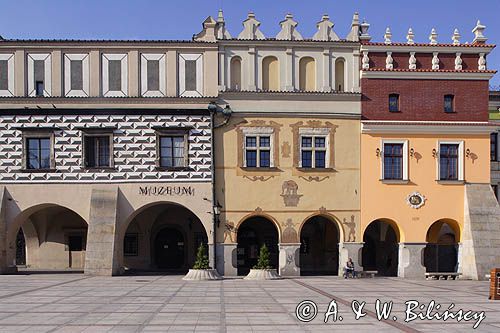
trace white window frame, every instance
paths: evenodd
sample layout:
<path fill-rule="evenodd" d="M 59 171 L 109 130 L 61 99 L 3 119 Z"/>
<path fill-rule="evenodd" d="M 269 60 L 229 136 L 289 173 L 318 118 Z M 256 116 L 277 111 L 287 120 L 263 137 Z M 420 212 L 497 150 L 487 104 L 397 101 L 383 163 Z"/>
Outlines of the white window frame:
<path fill-rule="evenodd" d="M 312 137 L 313 141 L 311 150 L 312 152 L 312 169 L 326 169 L 330 168 L 330 138 L 331 128 L 300 128 L 299 131 L 298 143 L 299 147 L 299 168 L 302 168 L 302 137 Z M 314 151 L 315 153 L 314 140 L 315 137 L 325 137 L 325 152 L 326 150 L 325 159 L 325 168 L 316 168 L 315 156 Z"/>
<path fill-rule="evenodd" d="M 247 168 L 246 149 L 247 151 L 246 142 L 246 137 L 257 137 L 257 146 L 255 150 L 257 151 L 257 168 L 267 169 L 267 167 L 260 167 L 259 141 L 261 136 L 264 137 L 270 137 L 270 145 L 269 149 L 270 153 L 270 167 L 268 168 L 273 168 L 275 166 L 274 157 L 274 128 L 270 127 L 247 127 L 242 129 L 243 137 L 243 166 Z"/>
<path fill-rule="evenodd" d="M 90 82 L 89 81 L 89 56 L 88 52 L 83 54 L 64 54 L 64 73 L 65 97 L 88 97 L 89 95 Z M 71 90 L 71 60 L 76 61 L 82 61 L 82 77 L 83 85 L 82 90 Z"/>
<path fill-rule="evenodd" d="M 36 96 L 36 85 L 34 75 L 34 60 L 44 60 L 44 88 L 43 95 L 46 97 L 51 96 L 51 90 L 52 86 L 51 78 L 52 70 L 51 53 L 30 53 L 27 55 L 28 63 L 28 96 L 32 97 Z"/>
<path fill-rule="evenodd" d="M 178 61 L 179 83 L 179 96 L 184 97 L 199 97 L 203 96 L 203 54 L 184 54 L 180 53 Z M 185 61 L 196 61 L 196 90 L 192 91 L 186 90 L 185 73 Z"/>
<path fill-rule="evenodd" d="M 436 164 L 436 179 L 439 181 L 444 181 L 442 182 L 450 181 L 452 182 L 456 180 L 441 180 L 440 177 L 440 146 L 443 144 L 457 144 L 459 145 L 458 150 L 458 179 L 455 181 L 464 181 L 464 141 L 462 140 L 456 140 L 454 141 L 438 141 L 437 144 L 437 152 L 438 156 L 436 159 L 437 163 Z"/>
<path fill-rule="evenodd" d="M 166 97 L 166 72 L 165 74 L 166 66 L 166 54 L 159 54 L 141 53 L 141 95 L 144 97 Z M 159 61 L 159 90 L 148 90 L 147 79 L 148 75 L 147 70 L 147 62 L 150 60 L 155 61 Z"/>
<path fill-rule="evenodd" d="M 82 168 L 87 169 L 105 169 L 114 168 L 114 135 L 113 131 L 82 131 Z M 87 166 L 87 162 L 86 140 L 90 137 L 108 137 L 109 141 L 109 160 L 107 166 Z"/>
<path fill-rule="evenodd" d="M 1 97 L 5 97 L 14 96 L 15 94 L 14 89 L 15 77 L 14 66 L 15 64 L 14 59 L 14 55 L 15 54 L 12 53 L 8 54 L 0 54 L 0 60 L 7 60 L 8 74 L 8 78 L 7 89 L 5 90 L 0 90 L 0 95 Z"/>
<path fill-rule="evenodd" d="M 408 164 L 409 166 L 408 159 L 408 140 L 383 139 L 381 141 L 380 152 L 381 150 L 380 167 L 380 180 L 386 180 L 384 176 L 385 175 L 384 170 L 384 150 L 385 144 L 403 144 L 403 155 L 402 160 L 403 158 L 402 171 L 402 181 L 408 181 L 409 179 Z M 394 179 L 386 179 L 389 181 L 399 181 Z"/>
<path fill-rule="evenodd" d="M 104 97 L 124 97 L 128 95 L 128 54 L 125 53 L 117 54 L 102 53 L 102 93 Z M 121 61 L 121 91 L 109 91 L 109 61 L 116 60 Z"/>

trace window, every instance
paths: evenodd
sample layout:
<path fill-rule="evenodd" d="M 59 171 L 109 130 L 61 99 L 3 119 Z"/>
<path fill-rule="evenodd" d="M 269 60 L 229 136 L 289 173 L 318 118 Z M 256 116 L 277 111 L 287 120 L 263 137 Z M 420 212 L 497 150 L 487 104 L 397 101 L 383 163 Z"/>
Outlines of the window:
<path fill-rule="evenodd" d="M 187 97 L 198 97 L 203 95 L 203 58 L 202 54 L 179 54 L 179 95 Z"/>
<path fill-rule="evenodd" d="M 51 95 L 51 76 L 52 74 L 51 69 L 52 63 L 50 54 L 31 53 L 27 55 L 28 73 L 28 95 L 31 96 L 38 96 L 38 97 Z"/>
<path fill-rule="evenodd" d="M 159 135 L 159 166 L 165 168 L 182 168 L 187 166 L 186 150 L 186 135 Z"/>
<path fill-rule="evenodd" d="M 383 179 L 390 180 L 403 180 L 403 143 L 384 143 L 383 154 L 384 162 L 383 160 L 384 170 L 384 175 Z"/>
<path fill-rule="evenodd" d="M 454 111 L 454 96 L 452 95 L 445 95 L 444 98 L 444 112 L 447 113 L 453 113 Z"/>
<path fill-rule="evenodd" d="M 314 59 L 310 57 L 302 57 L 299 62 L 299 89 L 302 91 L 316 91 L 316 68 Z"/>
<path fill-rule="evenodd" d="M 36 81 L 36 94 L 35 92 L 36 97 L 43 97 L 44 95 L 44 82 L 42 81 Z"/>
<path fill-rule="evenodd" d="M 439 180 L 459 180 L 459 144 L 440 144 L 439 159 Z"/>
<path fill-rule="evenodd" d="M 326 157 L 327 153 L 326 142 L 326 136 L 301 136 L 300 140 L 301 157 L 301 168 L 326 168 Z"/>
<path fill-rule="evenodd" d="M 123 97 L 128 95 L 128 65 L 127 54 L 102 54 L 102 78 L 103 82 L 102 91 L 104 97 Z"/>
<path fill-rule="evenodd" d="M 498 161 L 498 133 L 494 132 L 496 133 L 491 133 L 490 138 L 490 160 L 493 161 Z"/>
<path fill-rule="evenodd" d="M 335 90 L 341 92 L 343 92 L 345 89 L 344 76 L 345 78 L 345 64 L 344 59 L 340 58 L 335 61 Z"/>
<path fill-rule="evenodd" d="M 65 96 L 72 97 L 85 97 L 89 96 L 89 90 L 90 86 L 89 81 L 89 54 L 64 54 L 64 90 Z"/>
<path fill-rule="evenodd" d="M 111 167 L 111 145 L 112 139 L 111 135 L 85 135 L 84 138 L 85 163 L 85 167 L 94 168 Z"/>
<path fill-rule="evenodd" d="M 162 97 L 166 95 L 166 79 L 165 72 L 166 62 L 166 58 L 165 54 L 141 54 L 141 92 L 142 96 L 149 97 Z"/>
<path fill-rule="evenodd" d="M 241 58 L 239 57 L 234 57 L 231 59 L 230 70 L 230 88 L 237 91 L 241 90 Z"/>
<path fill-rule="evenodd" d="M 268 56 L 263 59 L 262 64 L 262 89 L 265 91 L 279 91 L 280 89 L 279 66 L 279 62 L 277 58 L 273 56 Z"/>
<path fill-rule="evenodd" d="M 51 169 L 51 140 L 50 135 L 46 137 L 27 137 L 25 145 L 26 149 L 26 169 L 34 170 L 41 169 Z"/>
<path fill-rule="evenodd" d="M 399 95 L 397 94 L 390 94 L 389 97 L 389 111 L 392 112 L 399 112 L 400 110 L 399 99 Z"/>
<path fill-rule="evenodd" d="M 0 54 L 0 96 L 14 96 L 14 54 Z"/>
<path fill-rule="evenodd" d="M 138 238 L 138 234 L 134 233 L 127 233 L 124 238 L 124 243 L 123 247 L 124 249 L 124 256 L 138 256 L 138 251 L 139 245 Z"/>
<path fill-rule="evenodd" d="M 271 167 L 271 137 L 268 135 L 245 136 L 245 155 L 246 167 L 252 167 L 267 168 Z"/>

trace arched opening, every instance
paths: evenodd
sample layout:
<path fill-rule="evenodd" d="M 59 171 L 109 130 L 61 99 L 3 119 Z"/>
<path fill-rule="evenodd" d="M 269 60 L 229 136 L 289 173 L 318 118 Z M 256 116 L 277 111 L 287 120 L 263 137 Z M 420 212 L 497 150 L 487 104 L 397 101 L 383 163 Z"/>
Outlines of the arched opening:
<path fill-rule="evenodd" d="M 277 58 L 273 56 L 268 56 L 263 59 L 262 66 L 262 89 L 268 91 L 280 91 L 279 68 L 279 62 Z"/>
<path fill-rule="evenodd" d="M 258 257 L 261 246 L 265 244 L 269 250 L 270 253 L 271 267 L 278 269 L 278 237 L 279 239 L 278 231 L 273 222 L 266 218 L 261 216 L 256 216 L 249 218 L 240 224 L 237 233 L 237 271 L 238 275 L 247 275 L 251 269 L 257 264 Z"/>
<path fill-rule="evenodd" d="M 339 265 L 339 250 L 338 246 L 340 238 L 340 232 L 337 223 L 323 216 L 315 216 L 308 219 L 302 227 L 300 234 L 300 240 L 301 244 L 300 251 L 300 267 L 301 275 L 338 275 Z"/>
<path fill-rule="evenodd" d="M 13 229 L 8 232 L 13 251 L 9 251 L 9 262 L 14 262 L 19 269 L 27 269 L 31 271 L 60 271 L 69 269 L 79 271 L 84 270 L 88 226 L 86 221 L 79 215 L 70 209 L 58 205 L 49 204 L 36 207 L 22 213 L 14 222 Z"/>
<path fill-rule="evenodd" d="M 345 62 L 343 58 L 340 58 L 335 61 L 335 90 L 341 92 L 345 91 L 345 81 L 344 83 L 345 77 Z"/>
<path fill-rule="evenodd" d="M 315 60 L 311 57 L 302 57 L 299 62 L 299 89 L 302 91 L 316 91 L 316 69 Z"/>
<path fill-rule="evenodd" d="M 237 90 L 237 91 L 241 90 L 242 73 L 241 68 L 241 58 L 239 57 L 234 57 L 231 59 L 230 68 L 230 88 L 233 90 Z"/>
<path fill-rule="evenodd" d="M 149 271 L 157 271 L 171 273 L 185 273 L 194 263 L 198 247 L 202 244 L 207 245 L 208 239 L 206 231 L 203 225 L 196 215 L 188 209 L 178 204 L 161 202 L 143 208 L 134 214 L 123 236 L 122 262 L 126 272 Z"/>
<path fill-rule="evenodd" d="M 427 244 L 424 253 L 424 264 L 426 268 L 426 272 L 456 272 L 458 267 L 458 245 L 460 238 L 460 229 L 456 221 L 443 219 L 435 222 L 428 229 L 426 237 Z"/>
<path fill-rule="evenodd" d="M 363 240 L 364 244 L 362 252 L 362 263 L 364 271 L 378 271 L 378 275 L 385 276 L 397 276 L 398 268 L 399 240 L 399 232 L 395 222 L 388 220 L 375 220 L 369 224 L 364 233 Z"/>

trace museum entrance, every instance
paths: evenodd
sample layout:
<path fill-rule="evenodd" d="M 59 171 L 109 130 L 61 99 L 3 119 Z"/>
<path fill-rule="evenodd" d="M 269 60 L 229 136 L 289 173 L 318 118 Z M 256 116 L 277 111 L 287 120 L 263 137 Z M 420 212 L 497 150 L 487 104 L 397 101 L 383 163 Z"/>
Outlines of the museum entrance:
<path fill-rule="evenodd" d="M 398 272 L 399 238 L 399 233 L 395 223 L 390 220 L 375 220 L 369 224 L 364 233 L 363 239 L 364 245 L 362 251 L 362 263 L 364 271 L 378 271 L 378 275 L 385 276 L 397 276 Z"/>
<path fill-rule="evenodd" d="M 185 207 L 178 204 L 161 202 L 146 206 L 138 210 L 131 218 L 123 237 L 123 260 L 122 265 L 127 273 L 142 272 L 155 272 L 163 274 L 185 274 L 194 263 L 198 247 L 203 243 L 208 249 L 208 238 L 204 226 L 195 214 Z"/>
<path fill-rule="evenodd" d="M 260 248 L 265 244 L 269 250 L 270 254 L 270 260 L 272 268 L 278 269 L 278 238 L 279 238 L 277 229 L 273 222 L 266 218 L 258 216 L 249 218 L 240 224 L 237 234 L 237 269 L 238 275 L 247 275 L 249 272 L 257 263 Z"/>
<path fill-rule="evenodd" d="M 338 246 L 340 237 L 340 233 L 336 222 L 322 216 L 314 216 L 307 220 L 302 227 L 300 237 L 301 246 L 300 247 L 300 272 L 302 276 L 311 275 L 338 275 L 339 267 L 339 251 Z"/>
<path fill-rule="evenodd" d="M 457 222 L 453 220 L 447 220 L 443 219 L 435 222 L 429 227 L 426 237 L 427 244 L 424 253 L 424 265 L 426 268 L 426 272 L 457 272 L 458 266 L 458 244 L 460 237 L 460 229 Z"/>

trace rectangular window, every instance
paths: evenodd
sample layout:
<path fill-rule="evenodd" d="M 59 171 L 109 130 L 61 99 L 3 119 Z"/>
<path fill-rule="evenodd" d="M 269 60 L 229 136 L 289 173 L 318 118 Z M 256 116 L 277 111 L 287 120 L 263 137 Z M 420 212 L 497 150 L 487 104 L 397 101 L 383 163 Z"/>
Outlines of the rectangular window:
<path fill-rule="evenodd" d="M 404 145 L 401 143 L 385 143 L 383 149 L 383 159 L 384 157 L 383 166 L 384 166 L 383 175 L 384 179 L 389 180 L 403 180 L 403 151 Z"/>
<path fill-rule="evenodd" d="M 255 135 L 251 136 L 245 136 L 245 147 L 246 167 L 252 167 L 267 168 L 271 167 L 271 137 L 268 135 Z"/>
<path fill-rule="evenodd" d="M 43 97 L 44 95 L 44 85 L 43 81 L 36 81 L 35 86 L 37 87 L 35 88 L 36 92 L 35 95 L 38 97 Z"/>
<path fill-rule="evenodd" d="M 107 167 L 111 167 L 111 136 L 109 135 L 95 136 L 97 135 L 84 135 L 85 153 L 85 166 L 92 168 Z"/>
<path fill-rule="evenodd" d="M 397 94 L 392 94 L 390 95 L 389 96 L 389 111 L 392 112 L 399 112 L 400 110 L 399 99 L 399 95 Z"/>
<path fill-rule="evenodd" d="M 108 68 L 109 88 L 110 91 L 120 91 L 121 89 L 122 84 L 121 79 L 121 70 L 122 64 L 121 60 L 109 60 Z"/>
<path fill-rule="evenodd" d="M 327 150 L 326 143 L 326 136 L 301 136 L 301 168 L 326 168 L 326 154 Z"/>
<path fill-rule="evenodd" d="M 439 158 L 439 162 L 440 180 L 458 180 L 459 170 L 459 144 L 440 144 Z"/>
<path fill-rule="evenodd" d="M 83 90 L 83 61 L 81 60 L 70 60 L 70 89 L 73 90 Z"/>
<path fill-rule="evenodd" d="M 491 133 L 490 138 L 490 160 L 493 161 L 498 161 L 498 133 Z"/>
<path fill-rule="evenodd" d="M 452 95 L 445 95 L 444 98 L 444 112 L 447 113 L 453 113 L 454 111 L 454 96 Z"/>
<path fill-rule="evenodd" d="M 154 91 L 160 90 L 160 61 L 158 60 L 147 60 L 147 90 Z"/>
<path fill-rule="evenodd" d="M 196 77 L 197 67 L 197 61 L 195 60 L 186 60 L 185 63 L 185 89 L 189 91 L 196 91 L 197 85 Z"/>
<path fill-rule="evenodd" d="M 9 89 L 9 85 L 8 60 L 0 60 L 0 90 L 7 90 Z"/>
<path fill-rule="evenodd" d="M 138 251 L 139 245 L 138 234 L 132 233 L 127 233 L 124 238 L 124 247 L 123 245 L 124 251 L 124 256 L 138 256 Z"/>
<path fill-rule="evenodd" d="M 186 167 L 185 146 L 185 136 L 173 135 L 171 136 L 159 136 L 160 141 L 159 154 L 160 155 L 159 162 L 159 167 L 174 168 Z"/>
<path fill-rule="evenodd" d="M 26 140 L 26 168 L 31 170 L 42 169 L 50 169 L 51 165 L 51 142 L 50 137 L 43 137 L 31 138 L 27 137 Z"/>

